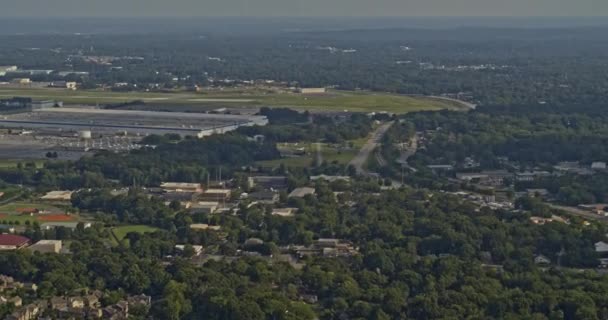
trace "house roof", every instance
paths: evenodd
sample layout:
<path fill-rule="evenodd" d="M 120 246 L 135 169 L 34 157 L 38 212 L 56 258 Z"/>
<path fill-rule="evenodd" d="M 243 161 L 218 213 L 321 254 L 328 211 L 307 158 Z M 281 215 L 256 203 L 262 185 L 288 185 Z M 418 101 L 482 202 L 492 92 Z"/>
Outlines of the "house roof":
<path fill-rule="evenodd" d="M 300 198 L 310 194 L 314 194 L 316 189 L 308 187 L 303 187 L 301 188 L 297 188 L 292 191 L 288 196 L 291 197 L 300 197 Z"/>
<path fill-rule="evenodd" d="M 9 234 L 0 234 L 0 245 L 7 246 L 21 246 L 27 244 L 30 240 L 31 239 L 22 236 Z"/>

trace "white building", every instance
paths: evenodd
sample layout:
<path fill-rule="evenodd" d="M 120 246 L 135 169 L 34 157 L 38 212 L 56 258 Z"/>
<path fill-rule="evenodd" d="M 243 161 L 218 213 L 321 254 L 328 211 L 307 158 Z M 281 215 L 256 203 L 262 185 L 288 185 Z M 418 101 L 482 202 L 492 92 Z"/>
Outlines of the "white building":
<path fill-rule="evenodd" d="M 296 92 L 303 94 L 322 94 L 327 92 L 326 88 L 298 88 Z"/>
<path fill-rule="evenodd" d="M 608 252 L 608 243 L 601 241 L 596 243 L 595 244 L 595 251 L 598 253 L 604 253 Z"/>
<path fill-rule="evenodd" d="M 17 66 L 0 66 L 0 76 L 4 76 L 8 73 L 17 71 Z"/>
<path fill-rule="evenodd" d="M 198 256 L 202 253 L 203 247 L 204 246 L 198 245 L 191 245 L 191 246 L 194 250 L 195 255 Z M 179 244 L 174 246 L 177 251 L 183 252 L 186 246 L 187 245 Z"/>

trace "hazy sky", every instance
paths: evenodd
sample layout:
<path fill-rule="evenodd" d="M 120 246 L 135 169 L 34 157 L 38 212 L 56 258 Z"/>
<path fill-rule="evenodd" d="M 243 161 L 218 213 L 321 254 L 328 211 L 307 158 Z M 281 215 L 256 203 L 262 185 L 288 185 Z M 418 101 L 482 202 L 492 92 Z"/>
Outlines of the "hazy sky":
<path fill-rule="evenodd" d="M 608 15 L 608 0 L 0 0 L 0 16 L 604 16 Z"/>

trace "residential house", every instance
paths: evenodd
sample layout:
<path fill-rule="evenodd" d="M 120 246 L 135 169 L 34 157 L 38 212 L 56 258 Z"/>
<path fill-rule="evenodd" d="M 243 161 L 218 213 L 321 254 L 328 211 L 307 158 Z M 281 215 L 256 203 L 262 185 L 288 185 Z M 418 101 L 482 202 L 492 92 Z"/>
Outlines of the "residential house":
<path fill-rule="evenodd" d="M 61 202 L 66 202 L 71 201 L 73 191 L 50 191 L 40 198 L 42 200 L 52 201 Z"/>
<path fill-rule="evenodd" d="M 528 172 L 519 172 L 515 174 L 515 177 L 516 181 L 524 182 L 527 181 L 533 181 L 536 179 L 552 176 L 550 175 L 552 174 L 546 171 L 530 171 Z"/>
<path fill-rule="evenodd" d="M 442 171 L 452 171 L 454 170 L 454 166 L 449 164 L 438 164 L 436 165 L 427 165 L 427 169 L 428 168 L 434 172 L 436 173 Z"/>
<path fill-rule="evenodd" d="M 21 307 L 22 305 L 22 298 L 18 296 L 12 297 L 8 297 L 0 296 L 0 306 L 4 305 L 5 304 L 11 304 L 15 307 Z"/>
<path fill-rule="evenodd" d="M 222 228 L 219 226 L 214 226 L 206 224 L 191 224 L 190 227 L 190 229 L 199 231 L 204 230 L 209 230 L 218 231 Z"/>
<path fill-rule="evenodd" d="M 167 192 L 160 195 L 160 198 L 164 201 L 169 203 L 174 201 L 183 202 L 188 202 L 195 201 L 200 194 L 200 193 L 196 192 L 186 191 L 175 191 L 171 192 Z"/>
<path fill-rule="evenodd" d="M 184 192 L 201 193 L 203 190 L 202 185 L 199 183 L 192 183 L 170 182 L 163 182 L 160 187 L 166 192 Z"/>
<path fill-rule="evenodd" d="M 346 176 L 334 176 L 326 175 L 322 174 L 322 175 L 315 176 L 311 176 L 310 179 L 311 181 L 324 180 L 329 182 L 342 181 L 348 182 L 352 179 L 350 177 Z"/>
<path fill-rule="evenodd" d="M 547 257 L 541 254 L 534 257 L 534 263 L 538 265 L 545 265 L 543 266 L 549 265 L 551 264 L 551 260 Z"/>
<path fill-rule="evenodd" d="M 18 309 L 11 314 L 4 319 L 6 320 L 28 320 L 35 319 L 45 308 L 47 304 L 43 301 L 36 301 L 36 302 L 29 304 Z"/>
<path fill-rule="evenodd" d="M 595 250 L 596 252 L 601 254 L 608 253 L 608 243 L 604 242 L 605 241 L 601 241 L 596 243 L 595 244 Z"/>
<path fill-rule="evenodd" d="M 197 257 L 198 256 L 202 253 L 203 247 L 204 246 L 198 245 L 191 245 L 192 249 L 193 247 L 194 253 Z M 181 244 L 177 244 L 176 246 L 175 244 L 175 249 L 180 252 L 183 252 L 186 246 L 187 245 Z"/>
<path fill-rule="evenodd" d="M 301 187 L 303 188 L 297 188 L 292 191 L 288 196 L 290 198 L 302 198 L 308 195 L 314 195 L 316 191 L 315 188 L 305 187 Z"/>
<path fill-rule="evenodd" d="M 273 209 L 271 214 L 274 216 L 287 217 L 291 217 L 295 215 L 295 214 L 298 210 L 298 208 L 277 208 Z"/>
<path fill-rule="evenodd" d="M 61 227 L 70 229 L 75 230 L 77 227 L 79 223 L 82 223 L 84 228 L 89 228 L 93 225 L 92 224 L 91 222 L 47 222 L 42 224 L 40 226 L 42 230 L 48 230 Z"/>

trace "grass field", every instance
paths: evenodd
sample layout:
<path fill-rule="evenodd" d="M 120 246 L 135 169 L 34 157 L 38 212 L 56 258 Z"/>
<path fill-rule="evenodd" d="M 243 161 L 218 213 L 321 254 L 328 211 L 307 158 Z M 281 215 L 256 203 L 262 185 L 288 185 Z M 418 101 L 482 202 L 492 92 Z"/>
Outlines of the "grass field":
<path fill-rule="evenodd" d="M 263 167 L 276 168 L 283 164 L 287 167 L 297 167 L 301 168 L 311 166 L 316 155 L 316 143 L 300 143 L 296 144 L 285 143 L 277 145 L 279 148 L 288 149 L 305 148 L 306 155 L 295 157 L 288 157 L 280 159 L 265 161 L 260 161 L 256 163 Z M 367 137 L 347 142 L 351 147 L 341 147 L 338 145 L 334 145 L 323 143 L 321 143 L 321 153 L 323 161 L 331 163 L 336 162 L 340 164 L 348 164 L 357 154 L 367 139 Z"/>
<path fill-rule="evenodd" d="M 11 215 L 15 215 L 20 214 L 23 209 L 34 208 L 40 210 L 48 211 L 54 213 L 64 213 L 65 211 L 55 206 L 43 203 L 21 202 L 13 202 L 8 204 L 0 206 L 0 213 L 5 214 Z"/>
<path fill-rule="evenodd" d="M 0 222 L 5 222 L 8 224 L 16 224 L 14 223 L 24 224 L 28 221 L 31 223 L 37 220 L 39 223 L 52 222 L 66 222 L 77 221 L 79 217 L 72 215 L 65 215 L 65 210 L 55 206 L 43 203 L 29 202 L 11 202 L 11 203 L 0 206 Z M 40 211 L 47 211 L 48 213 L 40 215 L 36 214 L 32 216 L 24 213 L 30 209 L 36 209 Z"/>
<path fill-rule="evenodd" d="M 47 99 L 60 100 L 67 104 L 96 104 L 117 103 L 137 100 L 141 100 L 150 105 L 183 105 L 207 107 L 258 107 L 262 106 L 287 107 L 303 110 L 318 111 L 343 111 L 362 112 L 383 111 L 397 113 L 402 113 L 425 110 L 454 109 L 462 108 L 457 103 L 424 97 L 413 97 L 401 95 L 360 91 L 331 91 L 327 94 L 315 95 L 306 95 L 291 93 L 267 93 L 256 90 L 196 93 L 192 92 L 160 93 L 127 92 L 123 93 L 91 90 L 80 90 L 76 91 L 45 88 L 0 88 L 0 98 L 6 98 L 16 96 L 28 96 L 38 100 Z"/>
<path fill-rule="evenodd" d="M 45 160 L 27 160 L 7 159 L 0 159 L 0 169 L 5 168 L 16 168 L 18 165 L 18 163 L 22 163 L 25 166 L 26 163 L 35 163 L 35 164 L 37 168 L 41 168 L 44 166 Z"/>
<path fill-rule="evenodd" d="M 154 232 L 158 230 L 159 229 L 154 227 L 143 225 L 130 225 L 126 226 L 123 226 L 112 228 L 112 232 L 115 238 L 119 241 L 123 240 L 126 236 L 128 233 L 135 232 L 143 234 L 144 233 L 149 233 Z"/>

